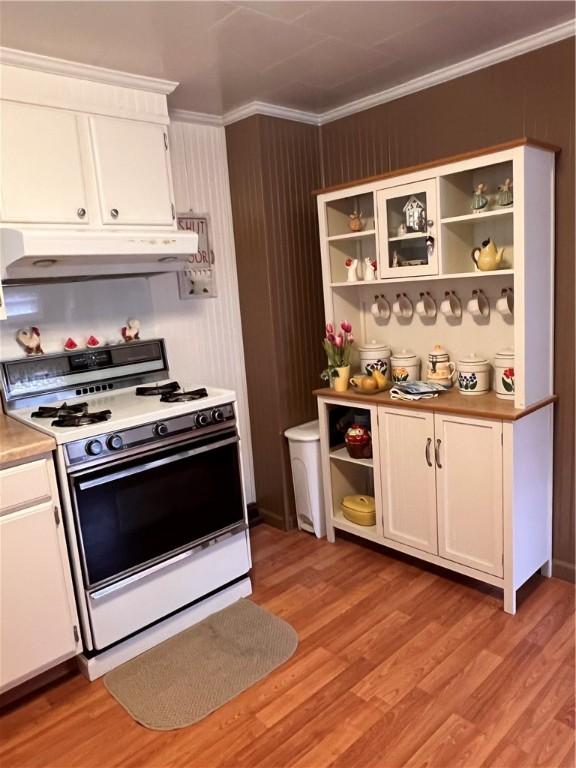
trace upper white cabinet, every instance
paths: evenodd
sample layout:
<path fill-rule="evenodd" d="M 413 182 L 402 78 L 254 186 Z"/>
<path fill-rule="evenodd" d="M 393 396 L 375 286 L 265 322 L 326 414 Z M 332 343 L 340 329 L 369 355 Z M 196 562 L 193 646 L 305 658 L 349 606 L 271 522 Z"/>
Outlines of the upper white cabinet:
<path fill-rule="evenodd" d="M 2 102 L 0 114 L 1 138 L 1 218 L 6 221 L 28 223 L 87 225 L 90 221 L 80 139 L 80 116 L 71 112 L 11 102 Z"/>
<path fill-rule="evenodd" d="M 435 445 L 437 489 L 438 533 L 439 554 L 445 558 L 481 571 L 498 576 L 503 576 L 503 513 L 502 502 L 503 480 L 502 455 L 502 423 L 497 421 L 480 420 L 436 414 L 434 418 L 435 424 Z"/>
<path fill-rule="evenodd" d="M 0 220 L 2 224 L 39 228 L 106 229 L 110 227 L 176 229 L 167 130 L 169 122 L 166 97 L 177 83 L 122 74 L 110 78 L 109 71 L 93 69 L 89 80 L 85 69 L 72 76 L 11 65 L 9 52 L 0 65 L 2 88 L 0 104 L 1 164 Z M 47 64 L 43 59 L 38 62 L 40 70 Z"/>
<path fill-rule="evenodd" d="M 436 203 L 436 181 L 432 179 L 416 183 L 401 185 L 379 191 L 377 195 L 380 247 L 379 275 L 384 278 L 402 276 L 433 275 L 438 273 L 438 253 L 436 233 L 437 208 Z"/>
<path fill-rule="evenodd" d="M 94 116 L 89 118 L 91 139 L 93 151 L 101 218 L 104 225 L 171 225 L 174 218 L 171 190 L 167 135 L 164 126 L 154 124 L 106 117 Z"/>

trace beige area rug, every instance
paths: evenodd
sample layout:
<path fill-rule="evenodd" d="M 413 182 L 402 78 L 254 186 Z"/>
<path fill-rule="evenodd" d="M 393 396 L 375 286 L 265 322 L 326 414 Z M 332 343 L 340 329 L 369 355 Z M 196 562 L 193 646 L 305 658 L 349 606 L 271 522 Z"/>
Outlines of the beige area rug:
<path fill-rule="evenodd" d="M 136 721 L 149 728 L 157 730 L 170 730 L 186 727 L 200 720 L 261 679 L 292 656 L 298 645 L 298 634 L 289 624 L 249 600 L 242 599 L 105 675 L 104 684 L 111 694 Z"/>

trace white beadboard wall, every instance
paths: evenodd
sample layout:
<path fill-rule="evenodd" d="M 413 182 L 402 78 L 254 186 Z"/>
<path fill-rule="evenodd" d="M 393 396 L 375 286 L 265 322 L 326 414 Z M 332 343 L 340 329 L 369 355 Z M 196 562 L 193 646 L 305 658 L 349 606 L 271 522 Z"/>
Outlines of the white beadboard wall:
<path fill-rule="evenodd" d="M 172 373 L 181 380 L 235 389 L 238 401 L 247 502 L 255 501 L 254 477 L 238 288 L 227 160 L 224 128 L 173 122 L 169 128 L 170 145 L 176 207 L 179 213 L 190 211 L 209 214 L 211 246 L 214 252 L 218 294 L 216 298 L 179 300 L 176 275 L 168 274 L 150 279 L 150 286 L 157 334 L 166 339 Z"/>

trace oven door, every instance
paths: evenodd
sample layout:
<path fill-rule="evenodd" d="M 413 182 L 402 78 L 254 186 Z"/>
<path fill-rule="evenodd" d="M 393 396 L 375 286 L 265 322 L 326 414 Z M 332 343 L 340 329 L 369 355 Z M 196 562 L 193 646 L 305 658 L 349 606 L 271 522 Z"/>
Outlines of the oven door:
<path fill-rule="evenodd" d="M 74 504 L 79 548 L 81 554 L 85 587 L 89 590 L 113 583 L 187 550 L 216 538 L 226 532 L 245 528 L 245 515 L 239 455 L 239 442 L 235 429 L 185 443 L 70 475 L 71 494 Z"/>

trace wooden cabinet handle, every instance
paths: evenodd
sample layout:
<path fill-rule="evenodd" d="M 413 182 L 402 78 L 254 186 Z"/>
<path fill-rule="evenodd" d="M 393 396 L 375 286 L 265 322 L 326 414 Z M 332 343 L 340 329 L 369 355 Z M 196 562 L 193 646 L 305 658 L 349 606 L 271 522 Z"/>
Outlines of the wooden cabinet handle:
<path fill-rule="evenodd" d="M 437 467 L 441 469 L 442 468 L 442 464 L 440 462 L 440 450 L 441 440 L 437 438 L 435 448 L 435 459 Z"/>
<path fill-rule="evenodd" d="M 426 442 L 425 455 L 426 461 L 428 466 L 431 467 L 433 466 L 430 456 L 430 448 L 432 440 L 433 439 L 429 437 Z"/>

